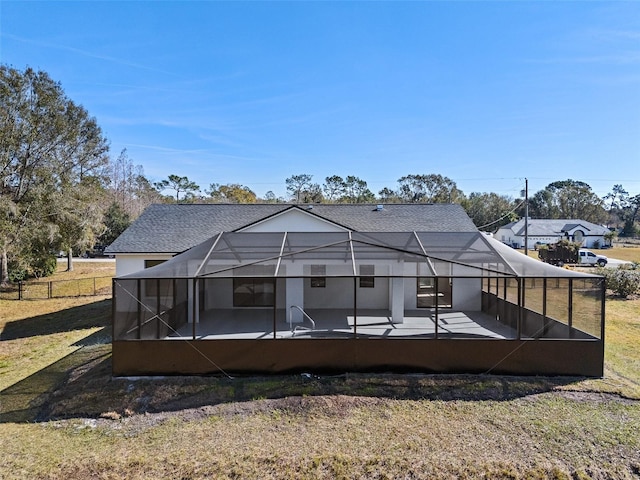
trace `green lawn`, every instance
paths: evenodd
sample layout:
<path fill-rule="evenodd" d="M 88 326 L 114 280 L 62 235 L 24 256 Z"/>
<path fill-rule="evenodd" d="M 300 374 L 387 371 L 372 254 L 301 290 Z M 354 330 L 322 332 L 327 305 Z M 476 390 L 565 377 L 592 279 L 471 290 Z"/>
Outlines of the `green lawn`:
<path fill-rule="evenodd" d="M 45 478 L 76 479 L 145 478 L 543 478 L 574 479 L 591 478 L 638 478 L 640 469 L 640 300 L 607 299 L 606 372 L 604 379 L 451 375 L 350 374 L 337 376 L 213 377 L 181 377 L 113 380 L 110 376 L 109 298 L 87 298 L 34 301 L 0 301 L 0 478 Z"/>

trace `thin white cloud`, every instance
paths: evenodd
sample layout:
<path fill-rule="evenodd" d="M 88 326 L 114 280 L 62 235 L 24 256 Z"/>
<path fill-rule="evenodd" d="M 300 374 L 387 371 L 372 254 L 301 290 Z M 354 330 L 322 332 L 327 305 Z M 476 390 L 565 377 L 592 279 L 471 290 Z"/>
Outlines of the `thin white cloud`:
<path fill-rule="evenodd" d="M 165 70 L 159 69 L 142 64 L 106 55 L 99 54 L 84 50 L 69 46 L 56 44 L 51 42 L 47 42 L 30 39 L 4 32 L 0 32 L 0 36 L 9 39 L 32 45 L 66 51 L 87 57 L 105 61 L 138 69 L 174 76 L 178 77 L 179 75 Z"/>
<path fill-rule="evenodd" d="M 180 149 L 176 148 L 166 147 L 155 145 L 139 144 L 131 143 L 126 146 L 144 149 L 151 150 L 162 153 L 172 154 L 176 154 L 199 155 L 211 151 L 207 149 Z"/>
<path fill-rule="evenodd" d="M 256 161 L 256 158 L 244 155 L 220 153 L 211 149 L 183 149 L 156 145 L 129 143 L 124 147 L 134 149 L 148 150 L 158 154 L 171 156 L 173 158 L 180 158 L 180 161 L 199 166 L 206 165 L 206 162 L 214 160 L 224 162 L 233 162 L 228 165 L 237 165 L 241 163 L 245 164 Z"/>

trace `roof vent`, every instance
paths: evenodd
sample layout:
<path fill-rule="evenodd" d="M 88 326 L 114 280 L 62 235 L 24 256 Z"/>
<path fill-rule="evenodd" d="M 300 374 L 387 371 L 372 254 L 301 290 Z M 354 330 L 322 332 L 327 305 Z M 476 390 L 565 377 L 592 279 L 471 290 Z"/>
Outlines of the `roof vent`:
<path fill-rule="evenodd" d="M 383 206 L 382 204 L 378 204 L 377 206 L 376 204 L 376 209 L 374 210 L 378 211 L 382 211 L 384 207 Z"/>

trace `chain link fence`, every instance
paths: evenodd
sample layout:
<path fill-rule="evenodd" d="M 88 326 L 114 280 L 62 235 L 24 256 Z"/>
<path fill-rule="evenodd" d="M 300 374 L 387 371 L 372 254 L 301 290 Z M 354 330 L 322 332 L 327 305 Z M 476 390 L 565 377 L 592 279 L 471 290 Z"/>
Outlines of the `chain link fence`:
<path fill-rule="evenodd" d="M 7 287 L 0 289 L 0 299 L 11 300 L 32 300 L 71 297 L 111 295 L 112 276 L 105 277 L 95 277 L 79 279 L 48 281 L 42 281 L 20 282 L 16 284 L 11 284 Z"/>

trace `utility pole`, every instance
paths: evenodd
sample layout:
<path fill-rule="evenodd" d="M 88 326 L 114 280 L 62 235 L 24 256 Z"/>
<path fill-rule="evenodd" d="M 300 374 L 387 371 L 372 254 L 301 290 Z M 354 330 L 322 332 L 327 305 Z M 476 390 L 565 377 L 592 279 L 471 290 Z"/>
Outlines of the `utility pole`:
<path fill-rule="evenodd" d="M 528 223 L 529 211 L 528 188 L 528 180 L 529 179 L 525 178 L 525 214 L 524 235 L 525 239 L 524 246 L 524 251 L 525 255 L 528 255 Z"/>

